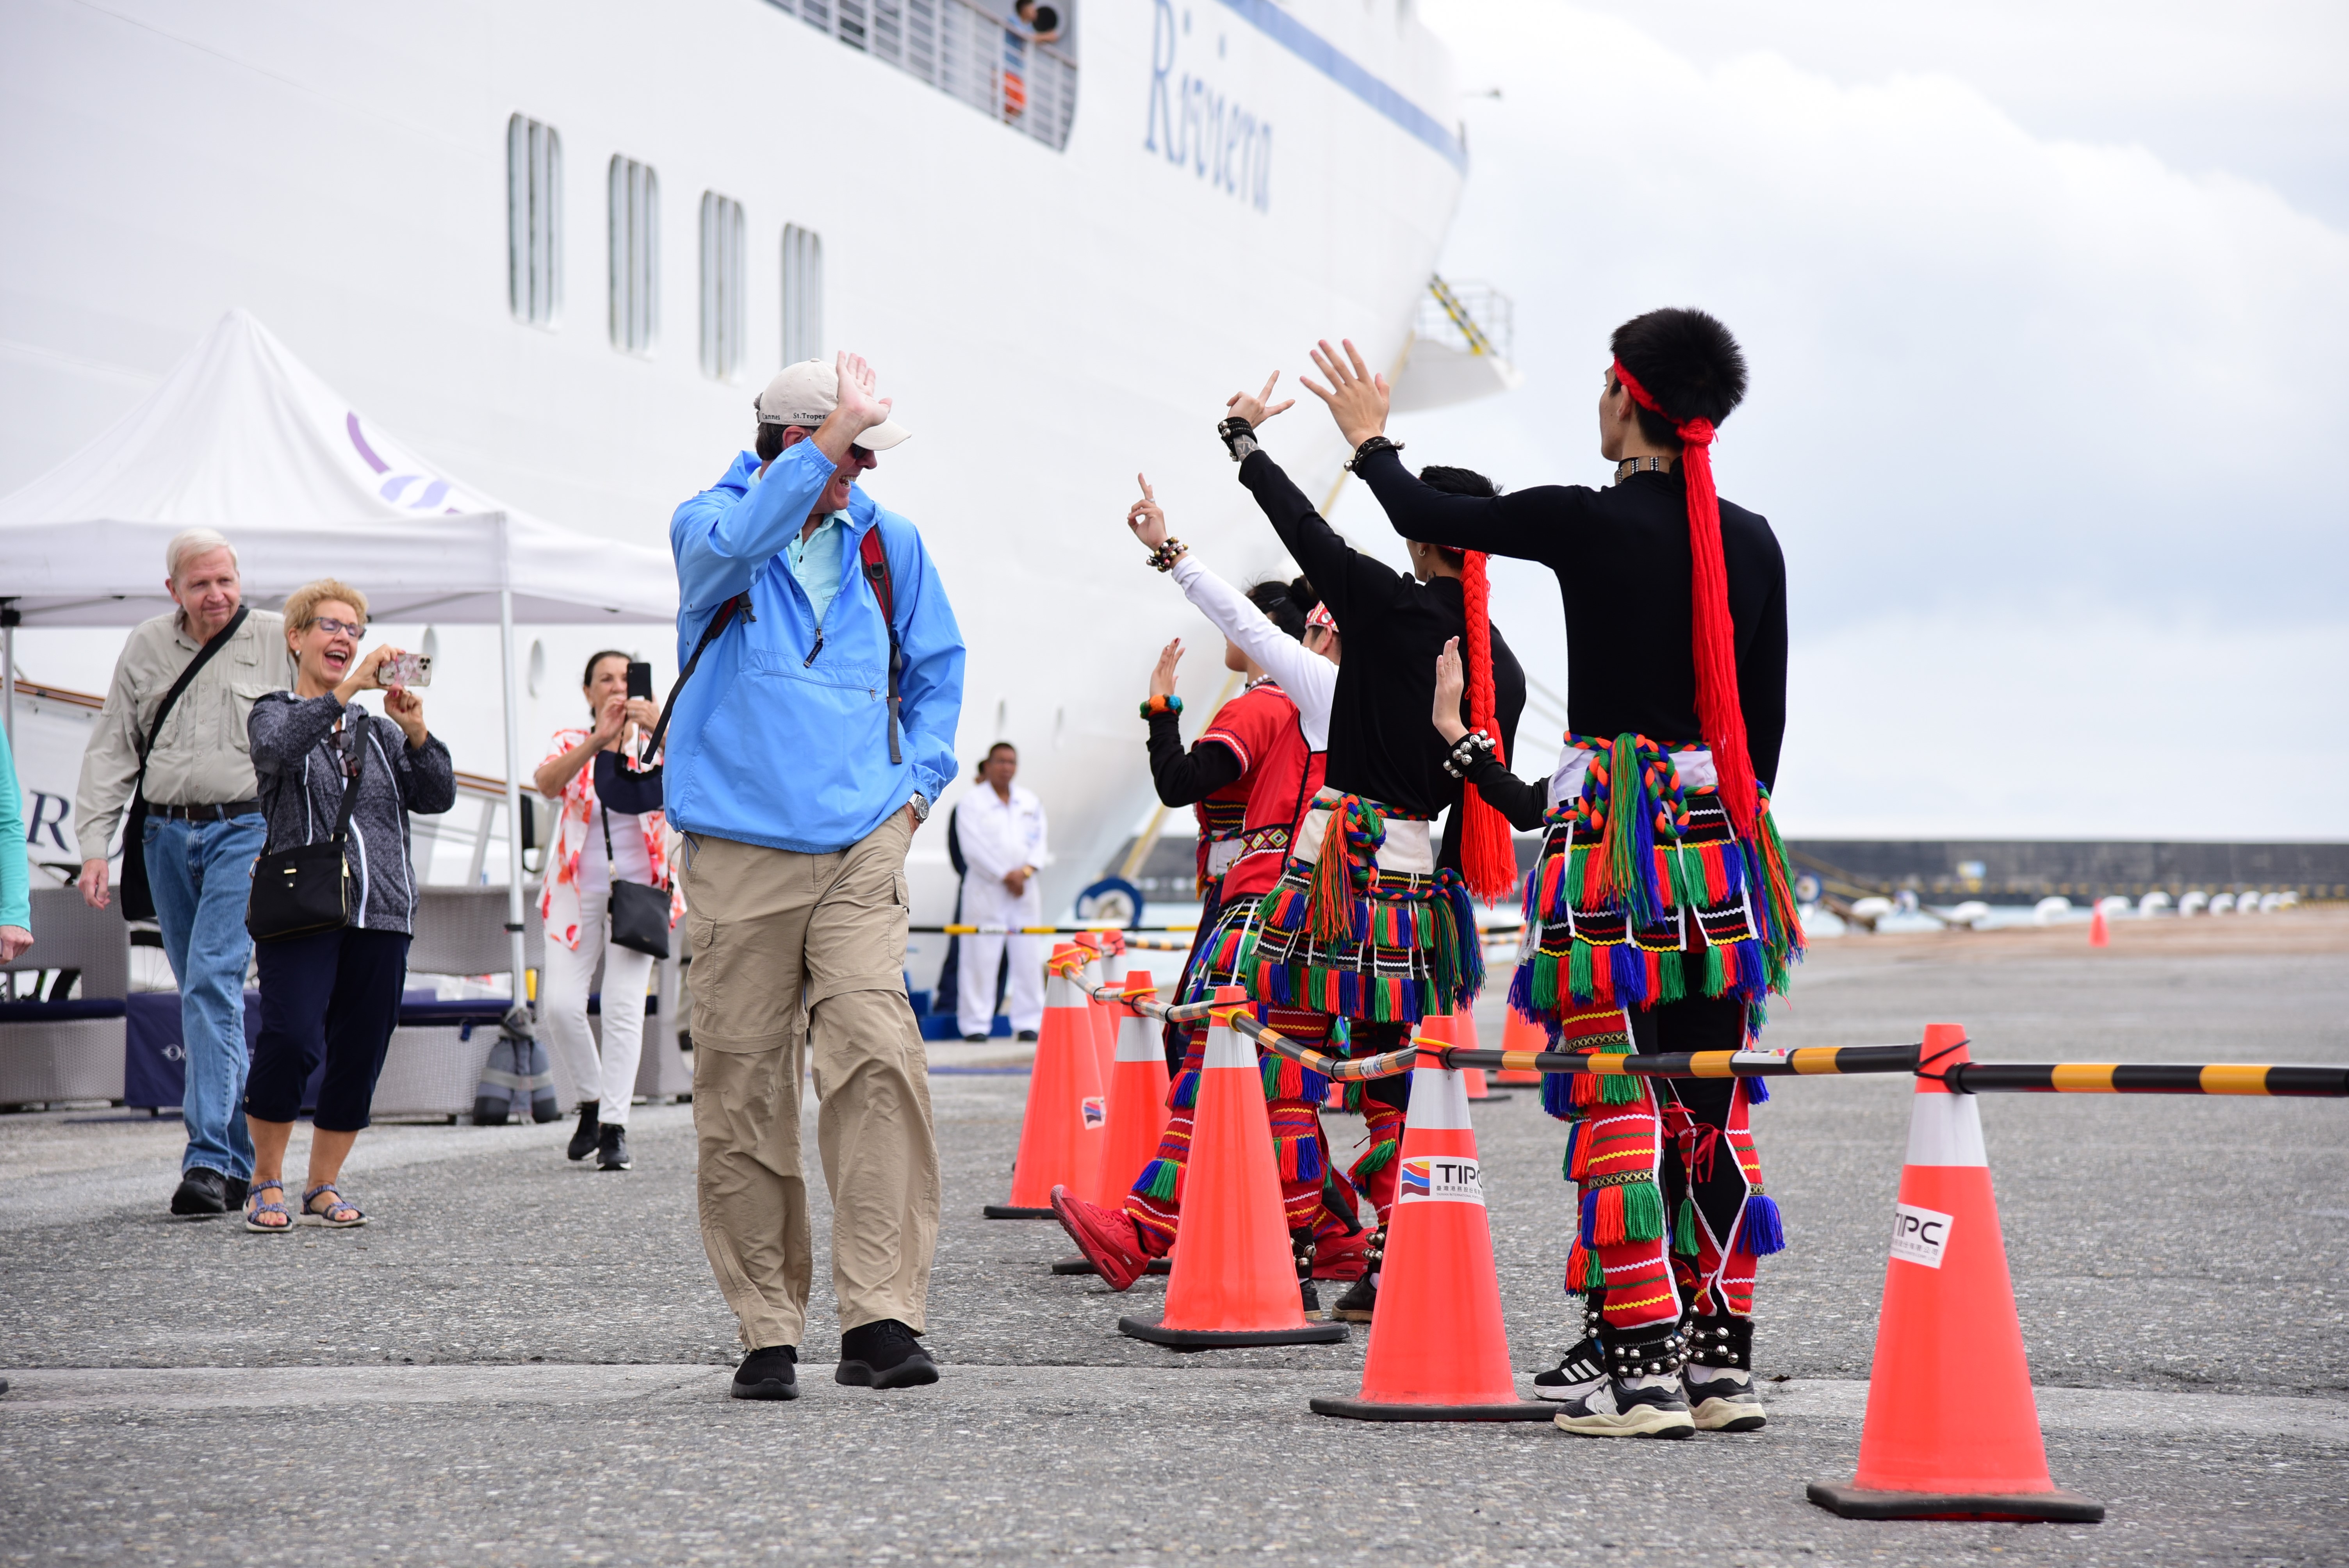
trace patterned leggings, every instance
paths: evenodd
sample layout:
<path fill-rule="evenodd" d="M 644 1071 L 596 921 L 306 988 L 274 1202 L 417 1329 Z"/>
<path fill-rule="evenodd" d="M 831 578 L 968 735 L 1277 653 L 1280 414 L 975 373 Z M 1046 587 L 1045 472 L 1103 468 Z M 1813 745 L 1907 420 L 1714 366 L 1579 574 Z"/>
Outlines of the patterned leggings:
<path fill-rule="evenodd" d="M 1566 1173 L 1580 1189 L 1579 1224 L 1568 1265 L 1568 1288 L 1575 1293 L 1603 1289 L 1603 1316 L 1609 1326 L 1628 1330 L 1679 1319 L 1685 1308 L 1699 1315 L 1750 1316 L 1756 1258 L 1783 1249 L 1783 1233 L 1775 1203 L 1764 1192 L 1748 1120 L 1750 1106 L 1766 1097 L 1759 1080 L 1552 1077 L 1574 1105 Z M 1559 1049 L 1605 1052 L 1630 1043 L 1641 1052 L 1735 1049 L 1744 1043 L 1744 1006 L 1733 997 L 1697 997 L 1648 1010 L 1589 1008 L 1567 1016 Z M 1546 1090 L 1546 1101 L 1559 1099 L 1559 1088 Z"/>

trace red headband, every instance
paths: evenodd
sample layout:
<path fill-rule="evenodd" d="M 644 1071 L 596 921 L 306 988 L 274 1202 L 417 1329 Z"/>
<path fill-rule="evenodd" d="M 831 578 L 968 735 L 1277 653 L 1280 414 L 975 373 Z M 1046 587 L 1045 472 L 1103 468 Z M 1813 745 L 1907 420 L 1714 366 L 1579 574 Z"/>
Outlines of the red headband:
<path fill-rule="evenodd" d="M 1699 719 L 1718 775 L 1720 792 L 1740 834 L 1754 832 L 1759 813 L 1759 794 L 1752 766 L 1737 684 L 1733 624 L 1729 606 L 1718 500 L 1708 449 L 1715 434 L 1712 422 L 1702 418 L 1681 420 L 1664 409 L 1618 359 L 1610 372 L 1638 406 L 1671 422 L 1685 446 L 1682 458 L 1692 552 L 1692 652 Z"/>

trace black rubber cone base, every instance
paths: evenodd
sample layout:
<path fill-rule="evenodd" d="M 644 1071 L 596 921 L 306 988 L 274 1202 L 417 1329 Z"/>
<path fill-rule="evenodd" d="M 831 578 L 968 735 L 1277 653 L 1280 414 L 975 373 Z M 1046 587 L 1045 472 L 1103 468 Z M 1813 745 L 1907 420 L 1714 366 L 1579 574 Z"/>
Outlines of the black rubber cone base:
<path fill-rule="evenodd" d="M 1315 1415 L 1369 1421 L 1404 1422 L 1523 1421 L 1544 1422 L 1553 1419 L 1560 1407 L 1542 1402 L 1456 1405 L 1417 1405 L 1368 1402 L 1357 1399 L 1312 1398 L 1308 1406 Z"/>
<path fill-rule="evenodd" d="M 1099 1272 L 1089 1259 L 1079 1256 L 1055 1262 L 1050 1266 L 1050 1272 L 1057 1275 L 1094 1275 Z M 1163 1276 L 1171 1274 L 1171 1258 L 1160 1257 L 1147 1260 L 1144 1272 L 1148 1274 Z"/>
<path fill-rule="evenodd" d="M 1503 1090 L 1488 1091 L 1484 1097 L 1468 1099 L 1467 1103 L 1472 1106 L 1493 1102 L 1508 1100 L 1515 1098 L 1512 1092 Z"/>
<path fill-rule="evenodd" d="M 1058 1217 L 1050 1207 L 1035 1208 L 990 1204 L 983 1206 L 983 1216 L 991 1220 L 1053 1220 Z"/>
<path fill-rule="evenodd" d="M 1297 1328 L 1254 1331 L 1214 1331 L 1167 1329 L 1160 1324 L 1131 1316 L 1119 1318 L 1120 1330 L 1130 1336 L 1177 1349 L 1202 1349 L 1342 1343 L 1350 1337 L 1345 1323 L 1307 1324 Z"/>
<path fill-rule="evenodd" d="M 1806 1491 L 1810 1501 L 1843 1517 L 1865 1520 L 1975 1520 L 2094 1523 L 2104 1520 L 2105 1505 L 2067 1490 L 2023 1494 L 1957 1493 L 1922 1493 L 1867 1490 L 1843 1484 L 1812 1482 Z"/>

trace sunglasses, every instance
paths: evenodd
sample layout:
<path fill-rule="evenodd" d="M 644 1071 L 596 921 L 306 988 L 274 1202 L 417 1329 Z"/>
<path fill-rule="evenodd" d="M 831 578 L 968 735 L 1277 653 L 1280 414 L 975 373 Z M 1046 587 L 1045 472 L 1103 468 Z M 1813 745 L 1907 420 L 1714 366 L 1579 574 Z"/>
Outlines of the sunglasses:
<path fill-rule="evenodd" d="M 364 624 L 356 624 L 327 617 L 319 617 L 313 620 L 312 625 L 331 634 L 344 634 L 355 638 L 362 637 L 366 629 Z"/>

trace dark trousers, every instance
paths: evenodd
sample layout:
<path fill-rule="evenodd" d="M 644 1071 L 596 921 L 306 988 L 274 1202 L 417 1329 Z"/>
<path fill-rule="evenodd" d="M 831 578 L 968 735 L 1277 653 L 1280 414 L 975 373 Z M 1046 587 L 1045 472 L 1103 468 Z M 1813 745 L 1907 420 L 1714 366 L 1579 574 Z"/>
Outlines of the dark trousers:
<path fill-rule="evenodd" d="M 347 927 L 338 930 L 256 944 L 262 1023 L 246 1085 L 245 1110 L 260 1121 L 290 1122 L 298 1116 L 304 1087 L 322 1058 L 326 1064 L 313 1123 L 320 1130 L 355 1132 L 368 1127 L 372 1096 L 398 1015 L 410 937 L 406 934 Z"/>

